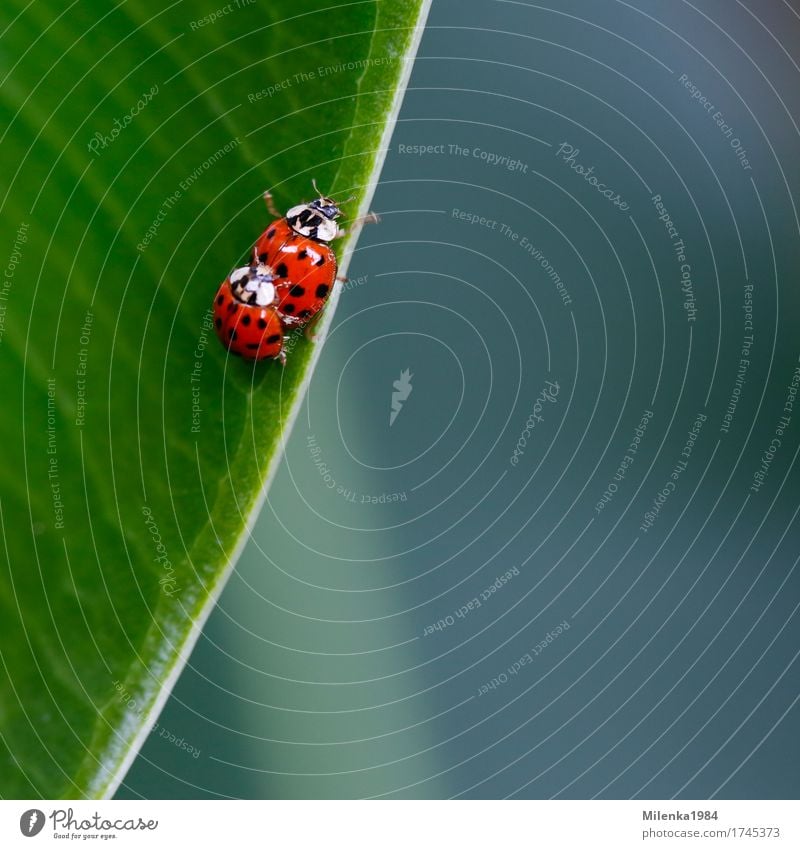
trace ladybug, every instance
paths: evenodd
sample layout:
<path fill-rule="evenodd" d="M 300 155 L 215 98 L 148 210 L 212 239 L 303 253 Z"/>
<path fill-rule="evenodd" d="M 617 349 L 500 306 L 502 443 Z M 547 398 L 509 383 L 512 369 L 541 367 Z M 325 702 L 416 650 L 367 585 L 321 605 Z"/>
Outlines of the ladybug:
<path fill-rule="evenodd" d="M 268 209 L 276 218 L 259 237 L 253 249 L 251 264 L 233 271 L 218 290 L 214 304 L 215 329 L 222 343 L 234 354 L 253 360 L 275 358 L 285 365 L 284 334 L 294 328 L 307 326 L 323 307 L 336 280 L 338 267 L 336 256 L 329 243 L 343 234 L 336 221 L 341 214 L 340 206 L 333 200 L 322 195 L 313 182 L 319 196 L 316 200 L 294 206 L 282 218 L 275 208 L 270 193 L 264 194 Z"/>
<path fill-rule="evenodd" d="M 253 250 L 253 262 L 267 265 L 274 273 L 277 299 L 276 307 L 286 327 L 304 326 L 323 308 L 336 279 L 338 267 L 335 253 L 329 243 L 343 234 L 336 221 L 341 214 L 340 206 L 333 200 L 322 195 L 317 188 L 316 183 L 311 182 L 319 196 L 317 200 L 292 207 L 285 216 L 272 222 L 257 240 Z M 264 197 L 271 212 L 278 216 L 268 192 Z"/>
<path fill-rule="evenodd" d="M 285 363 L 283 348 L 284 327 L 274 306 L 276 297 L 272 274 L 266 266 L 259 265 L 254 267 L 247 266 L 234 270 L 223 283 L 217 293 L 214 303 L 214 323 L 217 335 L 230 352 L 246 359 L 257 360 L 276 357 Z"/>

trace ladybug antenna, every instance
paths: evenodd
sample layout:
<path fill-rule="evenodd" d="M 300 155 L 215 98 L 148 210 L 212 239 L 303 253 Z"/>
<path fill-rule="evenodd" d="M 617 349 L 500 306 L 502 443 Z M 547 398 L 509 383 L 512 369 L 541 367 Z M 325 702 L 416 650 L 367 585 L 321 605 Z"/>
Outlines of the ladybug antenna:
<path fill-rule="evenodd" d="M 315 177 L 312 181 L 312 186 L 320 199 L 326 199 L 326 195 L 323 194 L 318 188 Z M 341 206 L 354 200 L 356 196 L 352 195 L 344 201 L 334 201 L 337 206 Z"/>

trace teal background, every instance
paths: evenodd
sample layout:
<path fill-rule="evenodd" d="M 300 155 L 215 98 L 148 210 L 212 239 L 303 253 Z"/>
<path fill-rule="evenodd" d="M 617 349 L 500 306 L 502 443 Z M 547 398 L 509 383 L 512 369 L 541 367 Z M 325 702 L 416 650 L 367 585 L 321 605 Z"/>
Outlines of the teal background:
<path fill-rule="evenodd" d="M 118 793 L 119 797 L 797 798 L 800 789 L 798 715 L 798 469 L 800 406 L 796 407 L 760 490 L 750 488 L 781 417 L 798 358 L 798 150 L 800 9 L 793 3 L 562 2 L 552 7 L 530 3 L 436 0 L 374 203 L 383 223 L 366 229 L 350 267 L 350 282 L 276 481 L 246 549 L 157 725 Z M 745 284 L 753 284 L 753 347 L 731 427 L 720 430 L 739 370 Z M 651 200 L 660 195 L 686 247 L 697 313 L 690 323 L 672 241 Z M 687 463 L 651 528 L 642 531 L 643 517 L 668 481 L 699 413 L 706 417 Z M 602 512 L 595 510 L 647 409 L 654 413 L 633 462 Z M 630 207 L 616 208 L 556 155 L 562 142 Z M 748 171 L 712 117 L 678 80 L 683 73 L 702 91 L 747 151 Z M 528 434 L 517 466 L 509 461 L 546 380 L 561 387 Z M 567 287 L 571 303 L 565 305 L 546 270 L 519 245 L 523 237 L 535 244 Z M 389 424 L 393 383 L 408 368 L 413 388 L 393 426 Z M 519 572 L 462 619 L 454 614 L 510 570 Z M 565 622 L 570 624 L 513 676 L 507 669 Z M 520 162 L 516 171 L 486 163 L 475 149 Z M 494 229 L 458 219 L 455 209 L 499 223 Z M 444 145 L 444 152 L 414 155 L 399 146 Z M 361 497 L 386 494 L 406 499 L 366 504 Z"/>

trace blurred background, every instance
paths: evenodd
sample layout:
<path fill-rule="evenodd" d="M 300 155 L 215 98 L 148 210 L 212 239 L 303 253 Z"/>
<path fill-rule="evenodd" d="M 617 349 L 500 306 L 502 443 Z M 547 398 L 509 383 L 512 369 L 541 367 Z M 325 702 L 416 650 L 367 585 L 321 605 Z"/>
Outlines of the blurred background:
<path fill-rule="evenodd" d="M 194 756 L 153 732 L 118 793 L 119 797 L 255 797 L 792 798 L 798 791 L 798 469 L 800 407 L 791 408 L 798 379 L 798 13 L 797 3 L 528 2 L 436 0 L 374 203 L 383 223 L 364 230 L 329 339 L 269 498 L 242 557 L 158 723 L 200 751 Z"/>

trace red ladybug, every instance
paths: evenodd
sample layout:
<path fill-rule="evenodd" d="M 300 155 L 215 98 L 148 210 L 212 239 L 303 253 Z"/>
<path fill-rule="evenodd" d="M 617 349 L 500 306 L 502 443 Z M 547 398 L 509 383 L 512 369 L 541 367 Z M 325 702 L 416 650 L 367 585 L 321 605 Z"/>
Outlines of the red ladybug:
<path fill-rule="evenodd" d="M 244 267 L 232 272 L 219 289 L 214 302 L 214 321 L 217 335 L 230 352 L 246 359 L 257 360 L 268 358 L 279 358 L 283 364 L 286 358 L 283 349 L 283 326 L 274 305 L 276 298 L 272 275 L 265 266 Z"/>
<path fill-rule="evenodd" d="M 292 207 L 284 217 L 277 217 L 258 239 L 254 247 L 251 265 L 236 269 L 221 285 L 214 303 L 215 326 L 220 340 L 234 354 L 253 360 L 276 357 L 284 364 L 283 337 L 289 329 L 306 326 L 323 307 L 335 282 L 338 268 L 336 256 L 328 243 L 343 234 L 335 220 L 342 214 L 336 202 L 320 194 L 319 199 Z M 272 203 L 271 195 L 267 192 L 265 199 L 271 214 L 279 216 Z"/>

